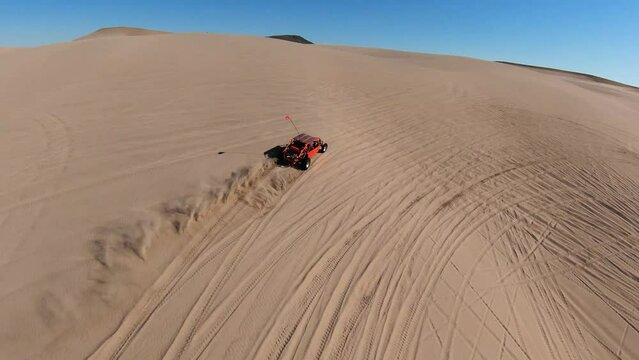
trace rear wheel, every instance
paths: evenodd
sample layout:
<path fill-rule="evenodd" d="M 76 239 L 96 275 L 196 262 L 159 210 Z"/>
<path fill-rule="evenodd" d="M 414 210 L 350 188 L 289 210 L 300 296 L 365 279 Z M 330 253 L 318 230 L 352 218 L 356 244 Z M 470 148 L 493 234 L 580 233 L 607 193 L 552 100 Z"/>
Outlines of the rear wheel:
<path fill-rule="evenodd" d="M 326 152 L 328 147 L 328 144 L 326 143 L 324 143 L 321 147 L 319 152 L 322 153 Z"/>
<path fill-rule="evenodd" d="M 307 157 L 300 161 L 299 166 L 301 170 L 307 170 L 310 168 L 311 164 L 311 159 Z"/>

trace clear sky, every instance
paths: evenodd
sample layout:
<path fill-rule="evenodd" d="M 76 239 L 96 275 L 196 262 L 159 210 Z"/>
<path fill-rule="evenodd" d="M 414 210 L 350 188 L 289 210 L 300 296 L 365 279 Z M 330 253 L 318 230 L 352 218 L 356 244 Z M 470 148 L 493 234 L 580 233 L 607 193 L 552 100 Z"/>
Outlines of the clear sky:
<path fill-rule="evenodd" d="M 187 31 L 259 35 L 284 34 L 299 34 L 317 43 L 354 45 L 467 56 L 490 60 L 505 60 L 589 73 L 639 86 L 639 0 L 536 0 L 362 1 L 291 1 L 247 1 L 184 0 L 180 1 L 122 0 L 0 0 L 0 47 L 15 46 L 33 46 L 70 40 L 103 27 L 126 25 L 178 32 Z"/>

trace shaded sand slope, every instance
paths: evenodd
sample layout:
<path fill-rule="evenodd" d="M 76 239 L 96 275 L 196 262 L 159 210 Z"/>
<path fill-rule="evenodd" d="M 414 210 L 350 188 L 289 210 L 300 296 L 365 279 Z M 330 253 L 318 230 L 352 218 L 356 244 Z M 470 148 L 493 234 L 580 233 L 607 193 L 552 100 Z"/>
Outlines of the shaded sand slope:
<path fill-rule="evenodd" d="M 312 42 L 299 35 L 274 35 L 266 37 L 271 38 L 282 40 L 289 41 L 302 44 L 313 44 Z"/>
<path fill-rule="evenodd" d="M 107 38 L 44 47 L 0 57 L 0 116 L 4 119 L 0 142 L 1 185 L 0 206 L 1 241 L 0 316 L 6 325 L 0 331 L 0 357 L 107 358 L 275 358 L 628 359 L 639 357 L 637 260 L 639 180 L 638 132 L 639 95 L 625 88 L 593 82 L 584 87 L 559 77 L 501 64 L 463 58 L 346 47 L 308 46 L 262 38 L 195 34 Z M 264 151 L 287 140 L 292 131 L 280 117 L 290 113 L 304 131 L 324 137 L 330 150 L 316 159 L 308 173 L 277 167 L 261 158 Z"/>

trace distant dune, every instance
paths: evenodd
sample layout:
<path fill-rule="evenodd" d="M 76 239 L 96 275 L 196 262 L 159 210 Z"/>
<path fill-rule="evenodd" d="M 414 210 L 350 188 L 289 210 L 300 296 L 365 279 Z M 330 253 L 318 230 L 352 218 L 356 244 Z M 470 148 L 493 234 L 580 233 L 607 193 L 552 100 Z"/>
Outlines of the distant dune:
<path fill-rule="evenodd" d="M 639 90 L 639 87 L 634 86 L 618 82 L 597 76 L 594 75 L 559 69 L 545 67 L 532 65 L 516 63 L 504 61 L 497 61 L 495 62 L 511 65 L 523 67 L 538 71 L 549 73 L 552 73 L 560 75 L 571 76 L 577 78 L 596 82 L 601 83 L 614 85 L 621 86 L 637 90 Z"/>
<path fill-rule="evenodd" d="M 277 39 L 304 44 L 313 44 L 312 42 L 299 35 L 273 35 L 267 37 Z"/>
<path fill-rule="evenodd" d="M 96 31 L 76 39 L 74 40 L 80 40 L 98 38 L 108 37 L 131 36 L 158 35 L 156 34 L 167 34 L 167 32 L 133 27 L 109 27 L 105 28 L 101 28 Z"/>
<path fill-rule="evenodd" d="M 161 33 L 135 28 L 102 29 L 84 39 L 109 36 L 108 40 L 78 41 L 3 53 L 0 62 L 0 359 L 527 359 L 639 359 L 639 92 L 601 80 L 460 57 L 338 46 L 297 46 L 256 36 Z M 281 166 L 265 157 L 297 132 L 283 116 L 291 115 L 300 131 L 323 137 L 329 150 L 315 157 L 308 172 Z"/>

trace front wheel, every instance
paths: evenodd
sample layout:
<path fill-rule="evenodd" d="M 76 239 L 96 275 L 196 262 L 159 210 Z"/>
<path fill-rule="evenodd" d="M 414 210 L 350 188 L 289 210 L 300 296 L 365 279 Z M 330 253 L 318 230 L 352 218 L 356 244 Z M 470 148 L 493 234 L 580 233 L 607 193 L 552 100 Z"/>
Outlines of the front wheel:
<path fill-rule="evenodd" d="M 321 153 L 325 153 L 327 151 L 328 145 L 327 143 L 324 143 L 321 147 L 319 152 Z"/>
<path fill-rule="evenodd" d="M 299 165 L 301 170 L 307 170 L 310 168 L 311 164 L 311 159 L 307 157 L 300 161 Z"/>

